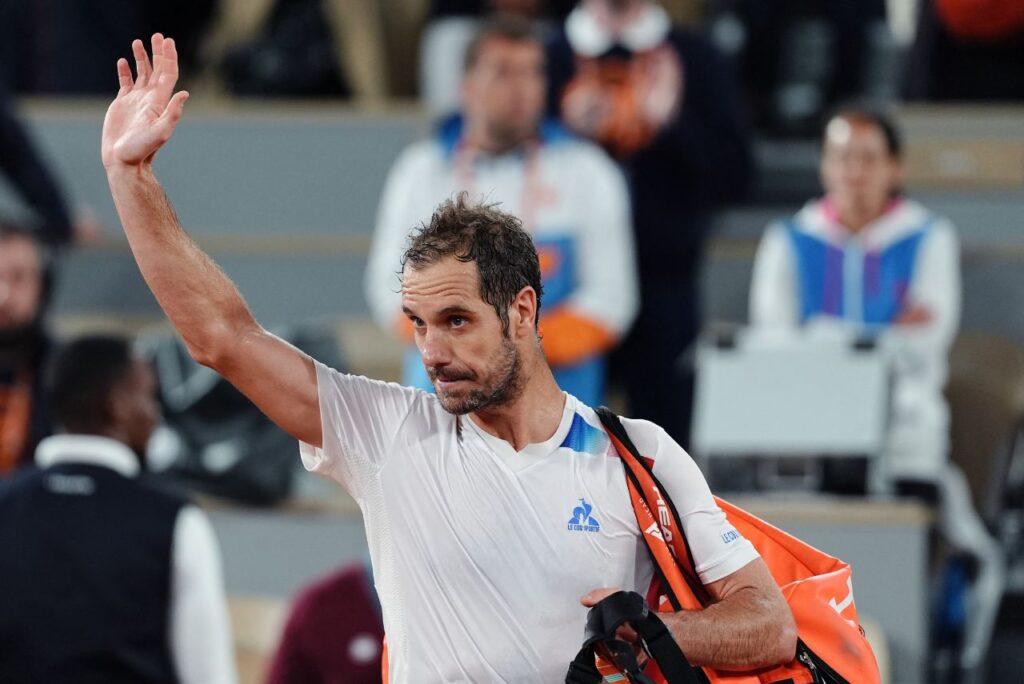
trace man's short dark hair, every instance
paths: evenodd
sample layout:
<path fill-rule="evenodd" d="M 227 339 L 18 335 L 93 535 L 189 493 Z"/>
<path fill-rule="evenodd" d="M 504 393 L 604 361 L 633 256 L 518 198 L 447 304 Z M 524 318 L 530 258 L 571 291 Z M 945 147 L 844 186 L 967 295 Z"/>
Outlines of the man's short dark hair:
<path fill-rule="evenodd" d="M 5 217 L 0 216 L 0 241 L 19 237 L 23 237 L 34 242 L 38 241 L 35 235 L 30 229 Z"/>
<path fill-rule="evenodd" d="M 463 73 L 469 72 L 476 64 L 482 51 L 483 46 L 489 41 L 494 39 L 505 40 L 511 42 L 532 42 L 541 47 L 541 42 L 532 24 L 526 19 L 507 16 L 499 16 L 488 21 L 475 35 L 467 47 L 463 59 Z"/>
<path fill-rule="evenodd" d="M 520 220 L 512 215 L 501 211 L 493 204 L 474 204 L 469 202 L 467 193 L 462 192 L 438 206 L 428 223 L 423 225 L 413 236 L 402 260 L 403 270 L 407 265 L 417 269 L 434 264 L 448 257 L 454 257 L 460 261 L 476 263 L 479 277 L 481 299 L 493 306 L 502 324 L 503 332 L 508 333 L 509 327 L 508 309 L 519 292 L 526 286 L 532 287 L 537 295 L 537 313 L 538 319 L 543 291 L 538 254 L 530 236 L 524 229 Z"/>
<path fill-rule="evenodd" d="M 40 264 L 41 268 L 45 266 L 48 258 L 48 252 L 47 245 L 41 241 L 38 233 L 27 226 L 4 217 L 0 215 L 0 242 L 17 239 L 23 239 L 32 243 L 35 247 L 40 257 Z"/>
<path fill-rule="evenodd" d="M 114 386 L 130 372 L 134 357 L 131 342 L 125 338 L 113 336 L 86 336 L 69 344 L 57 355 L 50 373 L 50 398 L 55 422 L 66 431 L 89 434 L 95 433 L 107 427 L 106 405 Z"/>
<path fill-rule="evenodd" d="M 883 135 L 889 155 L 898 159 L 902 157 L 903 149 L 903 142 L 899 129 L 892 116 L 879 107 L 870 104 L 856 103 L 848 103 L 836 108 L 826 120 L 825 127 L 836 118 L 841 118 L 856 122 L 866 123 L 877 127 Z"/>

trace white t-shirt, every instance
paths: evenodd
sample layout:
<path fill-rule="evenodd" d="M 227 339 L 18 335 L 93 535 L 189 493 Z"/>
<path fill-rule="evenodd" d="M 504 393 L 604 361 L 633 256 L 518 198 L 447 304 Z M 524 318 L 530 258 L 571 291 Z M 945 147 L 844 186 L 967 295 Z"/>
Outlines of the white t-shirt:
<path fill-rule="evenodd" d="M 316 363 L 324 448 L 299 445 L 305 467 L 339 481 L 362 509 L 389 648 L 391 682 L 561 682 L 582 641 L 587 610 L 578 598 L 597 587 L 618 587 L 646 592 L 653 572 L 627 493 L 623 468 L 594 411 L 567 394 L 562 420 L 551 439 L 516 452 L 508 443 L 484 432 L 469 418 L 446 413 L 435 396 L 418 390 L 341 373 Z M 692 459 L 658 427 L 646 421 L 625 420 L 626 429 L 642 454 L 655 460 L 655 472 L 677 507 L 702 581 L 720 580 L 758 557 L 750 542 L 737 535 L 713 500 L 705 481 Z"/>

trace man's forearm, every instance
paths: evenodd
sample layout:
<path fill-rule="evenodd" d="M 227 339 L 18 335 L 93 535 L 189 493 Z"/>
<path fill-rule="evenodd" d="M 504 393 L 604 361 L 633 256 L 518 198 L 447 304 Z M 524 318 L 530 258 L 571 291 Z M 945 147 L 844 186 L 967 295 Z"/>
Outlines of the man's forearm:
<path fill-rule="evenodd" d="M 222 270 L 202 251 L 182 228 L 170 202 L 148 164 L 137 166 L 122 166 L 108 169 L 108 179 L 115 204 L 131 248 L 144 278 L 166 314 L 185 341 L 195 359 L 213 366 L 222 350 L 217 347 L 221 341 L 235 339 L 250 326 L 256 325 L 239 291 Z"/>
<path fill-rule="evenodd" d="M 726 599 L 699 611 L 682 611 L 664 616 L 664 620 L 691 664 L 726 669 L 746 670 L 779 664 L 792 659 L 795 653 L 795 629 L 788 606 L 749 588 L 740 590 Z"/>

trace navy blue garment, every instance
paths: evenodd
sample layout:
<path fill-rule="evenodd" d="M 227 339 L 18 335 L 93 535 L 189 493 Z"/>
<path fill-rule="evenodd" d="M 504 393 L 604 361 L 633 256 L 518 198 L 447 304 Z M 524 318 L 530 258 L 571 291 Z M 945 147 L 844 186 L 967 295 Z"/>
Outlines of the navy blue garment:
<path fill-rule="evenodd" d="M 0 682 L 7 684 L 34 683 L 168 683 L 177 682 L 168 639 L 173 532 L 177 516 L 185 501 L 146 483 L 94 464 L 62 463 L 46 469 L 29 472 L 0 484 Z"/>
<path fill-rule="evenodd" d="M 699 282 L 699 271 L 715 208 L 742 197 L 749 186 L 753 170 L 746 122 L 735 78 L 726 60 L 709 41 L 698 35 L 674 27 L 667 40 L 682 61 L 684 77 L 682 104 L 672 121 L 659 131 L 647 146 L 619 160 L 628 179 L 631 195 L 640 284 L 640 311 L 629 334 L 612 358 L 612 372 L 628 393 L 631 416 L 657 422 L 682 446 L 688 445 L 693 371 L 678 362 L 697 337 L 701 320 Z M 549 106 L 556 115 L 565 89 L 572 79 L 579 63 L 563 30 L 549 48 Z M 616 46 L 598 59 L 630 59 L 630 52 Z"/>

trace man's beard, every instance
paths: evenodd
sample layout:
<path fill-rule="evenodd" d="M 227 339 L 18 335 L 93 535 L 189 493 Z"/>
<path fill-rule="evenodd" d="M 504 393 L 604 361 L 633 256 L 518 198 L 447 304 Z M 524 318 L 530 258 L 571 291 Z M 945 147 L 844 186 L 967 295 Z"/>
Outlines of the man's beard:
<path fill-rule="evenodd" d="M 536 124 L 524 125 L 503 121 L 491 121 L 487 128 L 492 143 L 501 151 L 507 151 L 515 148 L 527 141 L 533 136 L 536 130 Z"/>
<path fill-rule="evenodd" d="M 504 337 L 500 349 L 500 356 L 494 372 L 484 382 L 483 387 L 473 389 L 458 396 L 446 395 L 438 390 L 437 395 L 443 408 L 451 414 L 462 415 L 509 404 L 521 395 L 523 382 L 520 373 L 521 369 L 518 351 L 509 338 Z M 427 368 L 428 375 L 435 386 L 438 378 L 448 381 L 459 380 L 477 381 L 477 375 L 469 371 L 459 372 Z"/>

